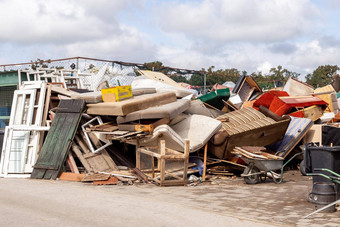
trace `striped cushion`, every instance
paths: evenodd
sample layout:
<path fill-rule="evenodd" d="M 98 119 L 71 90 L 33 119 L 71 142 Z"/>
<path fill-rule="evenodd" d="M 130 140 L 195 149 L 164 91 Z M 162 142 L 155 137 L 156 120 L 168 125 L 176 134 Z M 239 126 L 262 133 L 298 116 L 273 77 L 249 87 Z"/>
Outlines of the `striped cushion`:
<path fill-rule="evenodd" d="M 249 107 L 250 108 L 246 108 L 228 113 L 221 116 L 216 119 L 229 119 L 229 121 L 223 123 L 223 129 L 226 130 L 229 135 L 232 135 L 240 133 L 254 129 L 259 128 L 276 123 L 276 121 L 271 118 L 267 117 L 262 113 L 254 109 Z"/>

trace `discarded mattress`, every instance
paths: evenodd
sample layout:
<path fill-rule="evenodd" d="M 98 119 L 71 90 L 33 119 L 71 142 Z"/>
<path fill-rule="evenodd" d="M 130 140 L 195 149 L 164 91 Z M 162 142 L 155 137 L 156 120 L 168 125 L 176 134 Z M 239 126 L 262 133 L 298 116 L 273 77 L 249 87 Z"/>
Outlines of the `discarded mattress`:
<path fill-rule="evenodd" d="M 149 94 L 156 93 L 156 89 L 152 88 L 142 88 L 138 89 L 138 88 L 136 89 L 132 89 L 132 93 L 134 97 L 135 96 L 146 94 Z"/>
<path fill-rule="evenodd" d="M 71 94 L 71 99 L 80 99 L 85 100 L 86 103 L 98 103 L 103 101 L 101 91 L 96 91 L 94 92 L 89 92 L 83 93 Z"/>
<path fill-rule="evenodd" d="M 123 116 L 133 112 L 149 108 L 155 106 L 161 105 L 173 102 L 177 100 L 174 92 L 163 92 L 161 93 L 147 94 L 134 97 L 124 100 L 120 102 L 106 102 L 94 104 L 87 104 L 88 109 L 87 110 L 88 114 L 100 115 Z"/>
<path fill-rule="evenodd" d="M 161 82 L 168 85 L 182 89 L 183 89 L 183 87 L 175 81 L 171 79 L 171 78 L 164 74 L 160 72 L 151 71 L 147 70 L 138 70 L 139 73 L 146 78 L 156 81 Z"/>
<path fill-rule="evenodd" d="M 214 110 L 216 109 L 207 108 L 204 104 L 200 99 L 196 99 L 196 100 L 191 101 L 190 109 L 189 107 L 184 113 L 189 114 L 195 114 L 207 116 L 214 118 L 215 118 L 225 113 L 225 112 Z"/>
<path fill-rule="evenodd" d="M 291 117 L 291 120 L 288 127 L 283 139 L 280 141 L 271 145 L 267 146 L 267 149 L 271 150 L 276 152 L 276 155 L 283 157 L 286 157 L 290 152 L 306 134 L 313 125 L 313 121 L 311 119 Z"/>
<path fill-rule="evenodd" d="M 231 157 L 230 151 L 232 151 L 235 146 L 263 146 L 271 144 L 283 138 L 290 121 L 289 116 L 281 117 L 277 116 L 262 105 L 259 112 L 253 108 L 245 108 L 225 114 L 217 118 L 219 120 L 226 121 L 222 123 L 222 129 L 215 135 L 211 139 L 208 147 L 210 152 L 219 158 L 223 159 Z"/>
<path fill-rule="evenodd" d="M 185 139 L 190 139 L 190 152 L 196 151 L 203 147 L 209 140 L 221 127 L 221 122 L 215 119 L 206 116 L 198 115 L 188 115 L 185 119 L 176 124 L 171 126 L 165 125 L 160 125 L 155 129 L 151 138 L 146 138 L 141 140 L 140 143 L 141 146 L 151 147 L 158 146 L 158 141 L 160 137 L 165 140 L 167 147 L 176 150 L 184 152 Z"/>
<path fill-rule="evenodd" d="M 159 106 L 146 109 L 130 113 L 125 116 L 121 116 L 117 117 L 117 123 L 120 124 L 134 121 L 144 119 L 158 119 L 165 118 L 171 120 L 181 113 L 188 109 L 190 106 L 190 100 L 182 99 L 180 99 L 175 102 L 173 102 Z"/>
<path fill-rule="evenodd" d="M 150 79 L 136 79 L 131 83 L 132 89 L 141 89 L 154 88 L 158 92 L 170 91 L 175 92 L 177 97 L 182 98 L 189 95 L 194 94 L 188 90 L 181 87 L 177 87 L 164 83 L 163 82 Z"/>

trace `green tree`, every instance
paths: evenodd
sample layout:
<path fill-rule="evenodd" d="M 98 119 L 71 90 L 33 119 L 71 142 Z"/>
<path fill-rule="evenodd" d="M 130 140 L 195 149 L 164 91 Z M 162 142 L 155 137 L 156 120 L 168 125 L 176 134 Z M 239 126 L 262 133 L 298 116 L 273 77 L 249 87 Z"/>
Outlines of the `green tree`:
<path fill-rule="evenodd" d="M 340 69 L 337 65 L 323 65 L 325 66 L 320 66 L 316 69 L 314 70 L 312 74 L 310 74 L 306 75 L 306 82 L 314 87 L 322 87 L 332 83 L 332 76 L 336 71 Z"/>
<path fill-rule="evenodd" d="M 31 69 L 36 70 L 38 68 L 48 68 L 48 64 L 47 66 L 46 62 L 49 63 L 52 61 L 50 59 L 46 61 L 45 61 L 41 59 L 37 58 L 37 60 L 33 61 L 31 59 Z"/>
<path fill-rule="evenodd" d="M 189 82 L 190 85 L 197 86 L 203 86 L 204 84 L 204 75 L 198 74 L 193 74 L 190 78 L 188 82 Z"/>
<path fill-rule="evenodd" d="M 239 77 L 240 77 L 240 73 L 236 68 L 226 69 L 222 69 L 214 70 L 215 67 L 214 66 L 210 66 L 206 72 L 207 81 L 207 85 L 213 85 L 217 83 L 220 84 L 222 84 L 227 81 L 231 81 L 236 82 Z M 246 73 L 244 70 L 243 73 Z"/>
<path fill-rule="evenodd" d="M 169 69 L 168 69 L 164 66 L 162 62 L 158 61 L 153 61 L 155 62 L 144 63 L 143 66 L 144 69 L 154 71 L 161 72 L 165 74 L 168 74 L 169 73 Z"/>
<path fill-rule="evenodd" d="M 286 75 L 286 77 L 290 78 L 289 77 L 296 79 L 298 79 L 298 78 L 301 74 L 300 73 L 292 72 L 287 70 Z"/>
<path fill-rule="evenodd" d="M 295 72 L 290 71 L 284 68 L 280 65 L 279 65 L 275 68 L 271 68 L 270 70 L 270 74 L 264 78 L 266 80 L 273 81 L 273 84 L 275 84 L 275 86 L 283 86 L 287 80 L 291 77 L 294 78 L 298 78 L 300 74 Z"/>
<path fill-rule="evenodd" d="M 181 75 L 173 75 L 175 76 L 171 76 L 171 80 L 172 79 L 175 81 L 180 83 L 181 82 L 188 83 L 188 81 L 186 77 Z"/>
<path fill-rule="evenodd" d="M 260 88 L 265 90 L 274 87 L 274 84 L 272 80 L 270 80 L 269 75 L 263 75 L 262 72 L 256 72 L 258 73 L 253 72 L 251 75 L 255 81 L 256 81 Z"/>

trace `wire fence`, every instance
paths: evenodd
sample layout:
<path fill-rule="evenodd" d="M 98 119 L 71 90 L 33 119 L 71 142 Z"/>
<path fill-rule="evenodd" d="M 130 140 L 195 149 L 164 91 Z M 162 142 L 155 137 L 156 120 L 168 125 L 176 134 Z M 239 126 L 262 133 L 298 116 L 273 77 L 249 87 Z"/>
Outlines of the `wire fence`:
<path fill-rule="evenodd" d="M 32 62 L 12 64 L 0 65 L 0 72 L 8 71 L 25 70 L 34 70 L 38 68 L 45 68 L 64 69 L 69 70 L 74 69 L 78 69 L 82 72 L 92 72 L 96 69 L 100 68 L 107 64 L 114 66 L 115 64 L 117 65 L 116 61 L 105 60 L 99 59 L 95 59 L 79 57 L 72 58 L 68 58 L 52 60 L 44 60 Z M 132 64 L 128 67 L 133 67 L 139 64 L 130 63 Z M 127 67 L 122 65 L 121 65 L 121 67 Z"/>
<path fill-rule="evenodd" d="M 40 68 L 45 68 L 59 70 L 70 70 L 74 69 L 79 70 L 80 73 L 89 73 L 93 75 L 90 77 L 83 77 L 82 79 L 84 84 L 94 84 L 98 85 L 104 81 L 108 81 L 110 85 L 129 85 L 134 79 L 137 75 L 135 74 L 136 69 L 145 69 L 145 64 L 118 61 L 98 59 L 82 57 L 74 57 L 72 58 L 68 58 L 52 60 L 39 60 L 34 62 L 30 62 L 13 64 L 0 65 L 0 72 L 22 70 L 26 71 L 33 70 L 37 70 Z M 169 71 L 183 74 L 187 74 L 200 73 L 199 71 L 167 67 L 163 68 Z"/>

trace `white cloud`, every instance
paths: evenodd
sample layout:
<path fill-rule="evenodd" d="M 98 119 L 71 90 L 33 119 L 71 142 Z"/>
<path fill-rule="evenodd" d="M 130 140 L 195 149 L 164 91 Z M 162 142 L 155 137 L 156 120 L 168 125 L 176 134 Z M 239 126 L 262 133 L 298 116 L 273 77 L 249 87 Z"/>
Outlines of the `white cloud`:
<path fill-rule="evenodd" d="M 298 44 L 298 49 L 295 55 L 291 56 L 290 64 L 294 64 L 306 72 L 310 72 L 317 67 L 321 65 L 327 65 L 325 64 L 336 65 L 334 64 L 340 65 L 339 58 L 340 60 L 340 47 L 336 46 L 332 47 L 333 46 L 323 47 L 321 46 L 319 40 L 311 40 L 313 41 Z"/>
<path fill-rule="evenodd" d="M 68 56 L 88 56 L 100 58 L 105 58 L 113 60 L 126 61 L 135 61 L 138 63 L 143 63 L 147 61 L 155 61 L 154 57 L 156 54 L 156 46 L 149 43 L 144 35 L 139 33 L 136 29 L 129 27 L 122 27 L 122 32 L 117 34 L 109 34 L 102 38 L 85 42 L 79 42 L 70 44 L 66 46 L 66 52 Z"/>
<path fill-rule="evenodd" d="M 322 64 L 340 64 L 336 61 L 340 58 L 340 38 L 334 29 L 324 33 L 325 28 L 337 27 L 337 20 L 328 20 L 329 7 L 316 7 L 317 1 L 305 0 L 221 0 L 182 1 L 174 0 L 169 1 L 137 0 L 58 0 L 0 0 L 0 63 L 24 62 L 38 58 L 49 59 L 77 56 L 81 56 L 142 63 L 150 61 L 162 61 L 164 65 L 181 68 L 198 69 L 214 66 L 218 69 L 235 68 L 249 72 L 260 71 L 266 73 L 272 67 L 280 65 L 289 70 L 302 73 L 310 72 Z M 329 0 L 327 4 L 331 4 L 333 0 Z"/>
<path fill-rule="evenodd" d="M 292 0 L 283 1 L 277 0 L 236 0 L 232 1 L 214 0 L 204 0 L 200 2 L 192 1 L 180 3 L 168 1 L 162 4 L 162 7 L 157 8 L 159 24 L 164 31 L 186 34 L 190 38 L 213 42 L 244 41 L 267 42 L 280 41 L 296 37 L 307 32 L 320 13 L 317 9 L 309 0 L 302 0 L 298 1 Z"/>
<path fill-rule="evenodd" d="M 8 54 L 8 58 L 17 59 L 24 59 L 22 61 L 26 61 L 33 60 L 37 58 L 52 59 L 63 57 L 82 56 L 105 58 L 116 60 L 139 61 L 143 62 L 152 59 L 155 55 L 155 46 L 151 44 L 148 37 L 135 27 L 128 26 L 121 22 L 118 14 L 132 6 L 140 8 L 143 1 L 131 0 L 122 1 L 118 0 L 60 0 L 56 1 L 52 0 L 29 0 L 25 1 L 17 0 L 2 0 L 0 3 L 0 48 L 10 50 L 13 52 Z M 13 51 L 17 54 L 14 57 Z"/>
<path fill-rule="evenodd" d="M 71 1 L 65 0 L 32 0 L 28 1 L 14 0 L 4 0 L 0 2 L 0 29 L 1 27 L 0 39 L 4 42 L 14 42 L 30 44 L 33 43 L 69 43 L 83 41 L 93 40 L 104 37 L 108 34 L 121 33 L 123 32 L 117 19 L 117 12 L 125 8 L 131 1 L 119 1 L 99 0 L 95 1 L 85 0 L 87 1 L 75 0 Z"/>
<path fill-rule="evenodd" d="M 269 74 L 271 68 L 273 68 L 271 64 L 269 63 L 271 62 L 265 61 L 267 62 L 263 62 L 258 68 L 257 66 L 257 71 L 262 72 L 262 74 Z"/>

